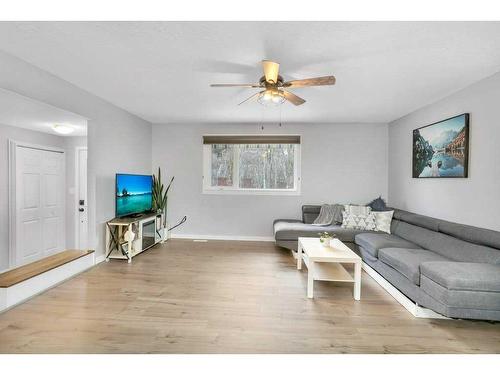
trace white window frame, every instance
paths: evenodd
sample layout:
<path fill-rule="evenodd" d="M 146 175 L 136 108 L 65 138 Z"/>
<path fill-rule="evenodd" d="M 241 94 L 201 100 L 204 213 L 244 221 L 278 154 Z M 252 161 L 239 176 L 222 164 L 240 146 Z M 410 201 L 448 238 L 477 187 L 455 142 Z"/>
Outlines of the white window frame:
<path fill-rule="evenodd" d="M 212 144 L 203 144 L 203 174 L 202 178 L 203 182 L 202 194 L 209 194 L 232 195 L 301 195 L 301 144 L 295 144 L 294 159 L 294 189 L 261 189 L 241 188 L 236 185 L 238 181 L 239 171 L 239 154 L 238 156 L 239 151 L 236 147 L 236 153 L 233 162 L 233 186 L 211 186 L 212 175 L 211 174 L 211 152 Z"/>

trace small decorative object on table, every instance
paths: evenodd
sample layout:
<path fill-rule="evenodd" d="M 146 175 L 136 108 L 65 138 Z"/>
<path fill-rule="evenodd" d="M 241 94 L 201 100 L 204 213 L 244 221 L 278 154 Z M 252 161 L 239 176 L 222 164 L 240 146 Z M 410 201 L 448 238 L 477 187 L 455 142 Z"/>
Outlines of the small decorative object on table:
<path fill-rule="evenodd" d="M 327 232 L 322 232 L 317 234 L 319 234 L 319 239 L 321 243 L 324 247 L 330 247 L 330 242 L 334 237 L 335 239 L 335 235 L 332 234 Z"/>

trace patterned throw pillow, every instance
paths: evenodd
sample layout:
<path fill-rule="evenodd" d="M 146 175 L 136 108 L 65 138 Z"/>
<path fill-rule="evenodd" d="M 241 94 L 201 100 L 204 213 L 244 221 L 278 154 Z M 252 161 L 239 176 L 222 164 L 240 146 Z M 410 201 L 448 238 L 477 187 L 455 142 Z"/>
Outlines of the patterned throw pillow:
<path fill-rule="evenodd" d="M 358 214 L 350 213 L 344 210 L 343 217 L 342 228 L 350 229 L 367 230 L 375 230 L 376 228 L 375 217 L 374 213 L 370 212 L 367 214 Z"/>
<path fill-rule="evenodd" d="M 372 210 L 370 206 L 355 205 L 349 204 L 351 205 L 344 205 L 344 210 L 347 214 L 362 215 L 369 215 Z"/>
<path fill-rule="evenodd" d="M 381 212 L 372 212 L 375 216 L 376 231 L 380 231 L 385 232 L 390 234 L 391 232 L 391 224 L 394 211 L 383 211 Z"/>

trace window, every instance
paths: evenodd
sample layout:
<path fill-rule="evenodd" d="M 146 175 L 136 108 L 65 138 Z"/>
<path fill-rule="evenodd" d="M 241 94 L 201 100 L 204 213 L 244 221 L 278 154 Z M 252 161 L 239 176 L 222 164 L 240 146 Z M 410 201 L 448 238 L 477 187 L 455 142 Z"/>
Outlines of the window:
<path fill-rule="evenodd" d="M 295 195 L 300 193 L 300 177 L 299 173 L 300 153 L 300 136 L 204 136 L 203 140 L 204 146 L 204 168 L 203 189 L 204 193 L 221 194 L 291 194 Z"/>

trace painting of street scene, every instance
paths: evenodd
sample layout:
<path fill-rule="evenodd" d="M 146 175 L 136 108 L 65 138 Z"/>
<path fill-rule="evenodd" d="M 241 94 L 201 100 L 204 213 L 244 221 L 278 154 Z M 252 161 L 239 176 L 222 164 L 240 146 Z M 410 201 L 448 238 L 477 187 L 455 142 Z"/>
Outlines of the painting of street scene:
<path fill-rule="evenodd" d="M 469 125 L 469 114 L 467 113 L 417 129 L 413 130 L 413 169 L 412 174 L 414 178 L 434 178 L 445 177 L 463 178 L 467 177 L 468 171 Z"/>

